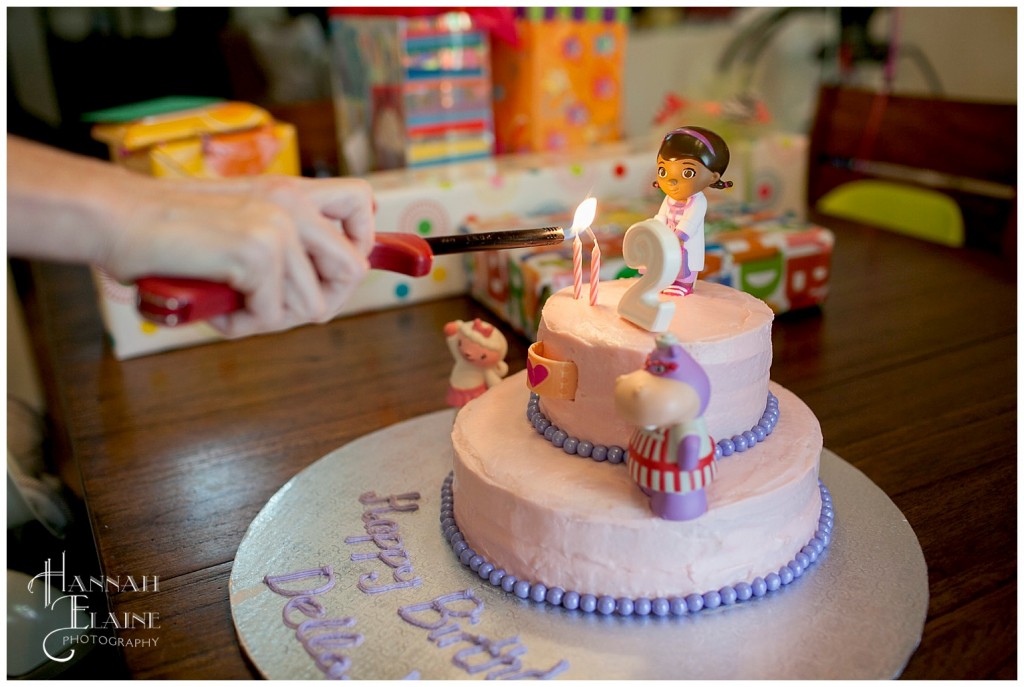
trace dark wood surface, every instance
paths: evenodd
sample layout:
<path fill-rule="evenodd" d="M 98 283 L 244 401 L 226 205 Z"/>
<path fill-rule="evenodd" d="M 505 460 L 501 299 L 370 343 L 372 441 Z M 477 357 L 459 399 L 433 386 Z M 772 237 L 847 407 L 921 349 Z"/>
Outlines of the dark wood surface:
<path fill-rule="evenodd" d="M 102 565 L 108 573 L 160 575 L 159 593 L 111 595 L 114 612 L 160 612 L 159 644 L 123 651 L 130 674 L 139 678 L 251 678 L 257 675 L 240 648 L 232 622 L 227 588 L 232 561 L 250 521 L 286 480 L 330 451 L 369 432 L 442 407 L 451 362 L 440 330 L 447 320 L 490 315 L 468 298 L 459 297 L 348 318 L 276 335 L 210 344 L 118 363 L 106 345 L 88 272 L 78 266 L 34 265 L 30 311 L 62 443 L 77 466 Z M 832 223 L 837 235 L 830 298 L 822 309 L 781 315 L 774 325 L 773 379 L 801 396 L 821 420 L 826 446 L 869 476 L 901 509 L 919 537 L 929 569 L 930 605 L 922 642 L 903 675 L 907 678 L 1016 678 L 1017 289 L 1015 259 L 940 247 L 890 233 Z M 526 341 L 510 334 L 512 372 L 524 368 Z"/>

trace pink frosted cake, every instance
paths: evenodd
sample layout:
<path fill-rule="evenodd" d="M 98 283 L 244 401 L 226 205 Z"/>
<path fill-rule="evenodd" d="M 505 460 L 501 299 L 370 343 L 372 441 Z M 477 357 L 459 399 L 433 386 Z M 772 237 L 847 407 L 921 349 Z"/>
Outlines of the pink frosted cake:
<path fill-rule="evenodd" d="M 711 391 L 703 416 L 714 443 L 716 477 L 705 487 L 707 510 L 697 518 L 678 522 L 653 515 L 648 498 L 625 466 L 632 429 L 615 409 L 615 380 L 647 365 L 656 337 L 620 318 L 618 302 L 634 280 L 604 281 L 596 305 L 573 299 L 571 287 L 547 300 L 528 369 L 503 381 L 459 411 L 453 428 L 453 474 L 445 484 L 441 515 L 443 531 L 460 560 L 480 577 L 517 596 L 574 610 L 623 615 L 680 615 L 760 597 L 794 581 L 822 554 L 830 539 L 833 518 L 830 495 L 817 478 L 823 439 L 815 416 L 796 396 L 769 380 L 772 311 L 758 299 L 722 285 L 699 281 L 693 294 L 678 300 L 669 331 L 706 373 Z"/>

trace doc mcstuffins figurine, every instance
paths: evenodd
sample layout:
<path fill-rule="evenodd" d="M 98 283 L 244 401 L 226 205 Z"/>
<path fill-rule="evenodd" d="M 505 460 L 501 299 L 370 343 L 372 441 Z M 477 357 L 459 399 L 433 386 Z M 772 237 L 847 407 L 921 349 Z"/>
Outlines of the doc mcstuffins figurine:
<path fill-rule="evenodd" d="M 710 397 L 710 381 L 704 370 L 683 348 L 672 333 L 656 337 L 656 347 L 648 356 L 644 369 L 619 377 L 615 386 L 615 401 L 618 412 L 635 428 L 630 440 L 627 462 L 630 475 L 650 498 L 650 508 L 654 514 L 664 519 L 676 521 L 695 519 L 707 511 L 706 489 L 716 477 L 715 445 L 707 431 L 703 415 Z"/>
<path fill-rule="evenodd" d="M 658 154 L 656 187 L 660 188 L 666 195 L 656 217 L 665 223 L 678 237 L 683 255 L 682 267 L 675 281 L 661 292 L 671 296 L 683 296 L 691 293 L 698 274 L 704 267 L 704 219 L 708 203 L 702 191 L 709 187 L 719 189 L 732 187 L 733 183 L 721 179 L 729 163 L 730 153 L 723 139 L 712 131 L 699 127 L 693 126 L 675 129 L 664 137 Z"/>
<path fill-rule="evenodd" d="M 504 360 L 508 349 L 506 339 L 496 327 L 477 318 L 471 321 L 456 320 L 445 324 L 443 332 L 455 363 L 449 378 L 449 387 L 446 400 L 450 406 L 461 407 L 501 381 L 508 371 L 508 365 Z"/>

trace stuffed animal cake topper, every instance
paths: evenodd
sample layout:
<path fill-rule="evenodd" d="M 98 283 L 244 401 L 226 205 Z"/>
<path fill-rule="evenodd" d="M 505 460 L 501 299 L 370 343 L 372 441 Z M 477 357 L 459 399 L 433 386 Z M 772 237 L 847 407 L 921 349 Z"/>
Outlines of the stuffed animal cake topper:
<path fill-rule="evenodd" d="M 656 337 L 656 347 L 647 358 L 644 368 L 618 378 L 615 387 L 615 401 L 618 412 L 635 427 L 629 445 L 628 466 L 631 477 L 649 497 L 652 512 L 667 520 L 691 520 L 707 512 L 706 488 L 716 477 L 715 445 L 707 431 L 703 415 L 710 398 L 710 381 L 704 370 L 684 349 L 672 333 Z"/>
<path fill-rule="evenodd" d="M 449 349 L 455 362 L 449 378 L 449 388 L 446 402 L 453 407 L 460 407 L 482 394 L 489 388 L 497 384 L 508 373 L 508 366 L 504 359 L 508 349 L 506 338 L 496 327 L 477 318 L 471 321 L 454 320 L 445 324 L 444 331 Z"/>

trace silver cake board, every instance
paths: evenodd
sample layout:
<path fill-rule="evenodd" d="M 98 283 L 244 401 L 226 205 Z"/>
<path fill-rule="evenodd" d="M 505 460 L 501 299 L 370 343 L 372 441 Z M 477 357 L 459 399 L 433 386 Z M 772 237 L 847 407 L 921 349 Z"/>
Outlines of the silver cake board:
<path fill-rule="evenodd" d="M 450 432 L 455 411 L 447 410 L 418 417 L 365 436 L 326 455 L 295 476 L 272 497 L 251 524 L 237 552 L 229 583 L 233 620 L 242 645 L 261 675 L 270 679 L 320 679 L 332 663 L 337 674 L 356 679 L 480 679 L 499 672 L 576 679 L 881 679 L 898 677 L 920 641 L 928 604 L 927 568 L 916 535 L 896 505 L 862 473 L 827 449 L 822 454 L 821 477 L 833 496 L 836 519 L 831 546 L 802 577 L 766 597 L 681 617 L 624 617 L 587 614 L 520 599 L 491 585 L 458 561 L 440 532 L 439 513 L 441 483 L 452 468 Z M 381 550 L 366 542 L 365 507 L 359 498 L 369 491 L 381 497 L 419 492 L 416 510 L 371 517 L 389 518 L 397 527 L 411 568 L 399 579 L 420 581 L 377 593 L 363 591 L 393 581 L 392 568 L 370 555 Z M 334 587 L 314 596 L 316 607 L 307 604 L 305 616 L 293 606 L 286 626 L 283 611 L 290 598 L 270 589 L 263 578 L 325 567 L 333 568 Z M 284 591 L 314 590 L 325 577 L 279 584 Z M 467 617 L 447 617 L 436 609 L 478 609 L 475 624 Z M 441 596 L 470 593 L 477 601 L 436 602 Z M 398 609 L 405 611 L 419 623 L 406 622 Z M 425 627 L 434 621 L 446 624 L 435 631 Z"/>

